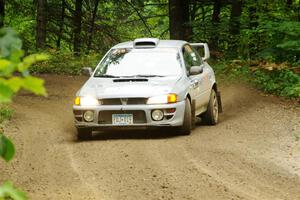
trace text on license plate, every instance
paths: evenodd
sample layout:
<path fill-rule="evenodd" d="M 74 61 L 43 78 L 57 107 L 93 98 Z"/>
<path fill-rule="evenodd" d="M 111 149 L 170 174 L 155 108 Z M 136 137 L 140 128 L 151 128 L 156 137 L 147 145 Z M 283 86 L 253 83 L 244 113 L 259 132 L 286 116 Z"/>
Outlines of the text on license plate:
<path fill-rule="evenodd" d="M 112 124 L 115 125 L 132 125 L 133 123 L 133 115 L 131 114 L 113 114 L 112 117 Z"/>

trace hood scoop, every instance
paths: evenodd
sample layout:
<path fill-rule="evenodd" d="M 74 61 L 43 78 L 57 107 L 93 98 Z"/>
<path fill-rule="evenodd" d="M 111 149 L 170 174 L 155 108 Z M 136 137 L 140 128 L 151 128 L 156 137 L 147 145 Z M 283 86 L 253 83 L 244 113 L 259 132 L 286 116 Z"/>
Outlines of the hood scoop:
<path fill-rule="evenodd" d="M 148 79 L 143 79 L 145 78 L 141 79 L 137 79 L 135 78 L 133 79 L 114 79 L 113 82 L 148 82 Z"/>

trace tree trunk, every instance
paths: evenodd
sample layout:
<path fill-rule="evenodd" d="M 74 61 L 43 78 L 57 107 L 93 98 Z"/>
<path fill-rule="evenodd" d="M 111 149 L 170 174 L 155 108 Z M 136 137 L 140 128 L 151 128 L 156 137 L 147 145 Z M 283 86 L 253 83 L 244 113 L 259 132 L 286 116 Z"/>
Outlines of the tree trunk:
<path fill-rule="evenodd" d="M 229 42 L 230 53 L 232 57 L 236 57 L 238 53 L 238 45 L 239 47 L 238 40 L 239 42 L 238 37 L 240 33 L 240 19 L 242 12 L 242 1 L 240 0 L 232 0 L 232 4 L 229 28 L 229 31 L 231 35 L 231 39 Z"/>
<path fill-rule="evenodd" d="M 238 35 L 240 32 L 240 17 L 242 13 L 242 1 L 240 0 L 233 0 L 232 3 L 231 13 L 230 20 L 230 33 L 234 35 Z"/>
<path fill-rule="evenodd" d="M 98 8 L 99 0 L 96 0 L 95 2 L 94 9 L 92 15 L 92 17 L 90 23 L 90 27 L 88 35 L 88 45 L 87 50 L 89 51 L 91 48 L 93 35 L 94 33 L 95 21 L 97 13 Z"/>
<path fill-rule="evenodd" d="M 81 48 L 81 30 L 82 12 L 82 4 L 83 0 L 76 0 L 75 6 L 75 10 L 73 19 L 74 29 L 73 47 L 73 49 L 75 54 L 80 54 Z"/>
<path fill-rule="evenodd" d="M 257 0 L 253 0 L 252 4 L 250 5 L 248 9 L 249 19 L 249 29 L 256 29 L 258 26 L 258 20 L 257 9 L 258 5 Z M 254 43 L 250 43 L 249 46 L 248 55 L 247 55 L 249 59 L 257 53 L 257 46 L 260 44 Z M 257 40 L 258 35 L 251 35 L 250 37 L 250 41 L 254 41 Z"/>
<path fill-rule="evenodd" d="M 293 3 L 293 1 L 292 0 L 288 0 L 286 1 L 287 7 L 291 8 L 289 7 L 292 7 Z"/>
<path fill-rule="evenodd" d="M 0 0 L 0 28 L 4 26 L 5 11 L 5 0 Z"/>
<path fill-rule="evenodd" d="M 37 18 L 36 35 L 36 47 L 39 48 L 43 48 L 45 47 L 46 39 L 46 35 L 47 17 L 47 0 L 37 0 Z"/>
<path fill-rule="evenodd" d="M 221 7 L 222 5 L 221 0 L 214 0 L 214 4 L 212 18 L 212 23 L 214 31 L 215 32 L 211 33 L 212 37 L 211 36 L 210 46 L 212 50 L 216 50 L 218 49 L 219 37 L 219 27 L 220 19 Z"/>
<path fill-rule="evenodd" d="M 257 4 L 257 0 L 254 0 L 253 4 L 250 6 L 248 11 L 249 13 L 249 21 L 250 19 L 249 28 L 251 29 L 256 28 L 258 25 L 257 7 L 258 6 Z"/>
<path fill-rule="evenodd" d="M 298 22 L 300 22 L 300 0 L 298 3 L 298 13 L 297 11 L 298 15 Z"/>
<path fill-rule="evenodd" d="M 214 0 L 214 5 L 212 18 L 212 22 L 215 23 L 219 23 L 220 21 L 221 4 L 221 0 Z"/>
<path fill-rule="evenodd" d="M 169 20 L 170 38 L 172 39 L 189 40 L 191 35 L 191 29 L 189 17 L 189 0 L 169 0 Z"/>
<path fill-rule="evenodd" d="M 183 0 L 182 4 L 183 20 L 183 40 L 189 41 L 190 39 L 191 41 L 192 33 L 193 33 L 192 30 L 191 22 L 190 17 L 190 0 Z"/>
<path fill-rule="evenodd" d="M 61 11 L 60 25 L 59 30 L 58 38 L 56 42 L 56 45 L 58 49 L 60 49 L 61 43 L 61 39 L 63 35 L 64 24 L 65 12 L 66 5 L 64 4 L 66 3 L 65 0 L 62 0 Z"/>

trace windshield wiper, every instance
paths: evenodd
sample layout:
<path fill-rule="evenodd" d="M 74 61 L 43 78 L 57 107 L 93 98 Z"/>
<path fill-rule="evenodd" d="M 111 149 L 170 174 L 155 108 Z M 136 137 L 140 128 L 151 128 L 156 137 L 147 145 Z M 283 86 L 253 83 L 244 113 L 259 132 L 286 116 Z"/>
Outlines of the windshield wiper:
<path fill-rule="evenodd" d="M 146 75 L 141 74 L 126 76 L 116 76 L 107 74 L 103 74 L 101 75 L 96 75 L 93 77 L 108 78 L 121 78 L 121 77 L 125 78 L 140 77 L 148 78 L 155 77 L 165 77 L 161 75 L 148 75 L 144 74 Z"/>
<path fill-rule="evenodd" d="M 96 75 L 93 77 L 107 78 L 119 78 L 121 77 L 117 76 L 106 74 L 102 74 L 104 75 Z"/>
<path fill-rule="evenodd" d="M 138 75 L 127 76 L 130 77 L 143 77 L 147 78 L 156 77 L 163 77 L 165 76 L 159 75 L 148 75 L 144 74 L 146 75 L 140 74 L 136 74 Z"/>

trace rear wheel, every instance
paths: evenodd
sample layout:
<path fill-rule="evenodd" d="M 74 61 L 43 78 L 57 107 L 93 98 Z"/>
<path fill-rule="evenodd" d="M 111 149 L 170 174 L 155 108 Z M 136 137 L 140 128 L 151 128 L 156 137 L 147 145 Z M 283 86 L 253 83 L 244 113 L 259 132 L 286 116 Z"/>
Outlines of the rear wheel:
<path fill-rule="evenodd" d="M 92 129 L 90 128 L 77 128 L 77 139 L 80 140 L 88 140 L 92 138 Z"/>
<path fill-rule="evenodd" d="M 213 125 L 217 124 L 219 119 L 218 99 L 216 93 L 217 92 L 213 89 L 212 89 L 209 102 L 208 105 L 207 110 L 202 116 L 202 118 L 206 124 Z"/>
<path fill-rule="evenodd" d="M 191 104 L 189 99 L 187 98 L 185 101 L 185 106 L 184 117 L 183 124 L 180 128 L 180 134 L 183 135 L 190 135 L 192 127 L 193 127 L 192 120 Z"/>

